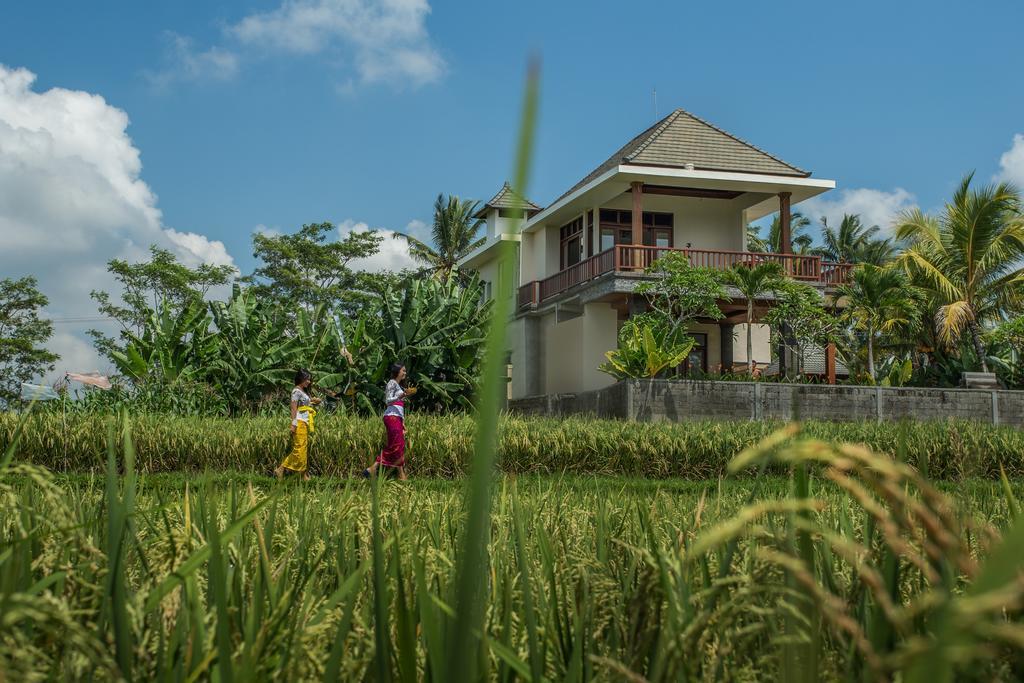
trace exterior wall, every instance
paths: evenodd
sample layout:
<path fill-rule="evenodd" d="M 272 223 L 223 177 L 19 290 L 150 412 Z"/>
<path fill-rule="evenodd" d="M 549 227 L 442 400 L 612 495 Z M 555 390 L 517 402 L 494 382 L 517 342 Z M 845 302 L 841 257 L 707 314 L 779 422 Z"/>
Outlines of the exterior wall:
<path fill-rule="evenodd" d="M 617 332 L 618 328 L 617 311 L 606 303 L 590 303 L 585 305 L 582 318 L 583 324 L 580 353 L 581 359 L 581 380 L 575 390 L 588 391 L 605 387 L 614 383 L 615 379 L 597 368 L 607 360 L 605 353 L 617 347 Z"/>
<path fill-rule="evenodd" d="M 770 325 L 752 324 L 752 347 L 755 363 L 766 365 L 771 362 L 770 334 Z M 733 346 L 733 356 L 735 364 L 748 363 L 746 344 L 746 322 L 735 325 L 734 331 L 736 335 Z"/>
<path fill-rule="evenodd" d="M 517 412 L 555 415 L 584 414 L 647 421 L 790 419 L 799 418 L 842 422 L 863 420 L 896 421 L 907 419 L 918 421 L 957 419 L 1024 427 L 1024 391 L 902 388 L 707 381 L 631 380 L 594 391 L 550 397 L 536 397 L 510 403 L 510 409 Z"/>
<path fill-rule="evenodd" d="M 715 324 L 694 324 L 689 327 L 690 333 L 701 333 L 707 335 L 707 367 L 708 371 L 713 372 L 721 365 L 721 331 L 719 326 L 716 322 Z"/>
<path fill-rule="evenodd" d="M 662 195 L 643 195 L 643 210 L 674 214 L 674 247 L 683 249 L 689 242 L 694 249 L 744 251 L 744 242 L 745 228 L 742 221 L 743 209 L 734 201 Z M 604 204 L 602 208 L 632 209 L 632 198 L 626 193 Z"/>
<path fill-rule="evenodd" d="M 543 391 L 547 393 L 562 393 L 579 391 L 582 379 L 581 346 L 584 325 L 583 316 L 560 322 L 556 322 L 556 317 L 553 313 L 541 319 L 544 361 L 544 375 L 545 379 Z"/>
<path fill-rule="evenodd" d="M 498 277 L 498 268 L 497 259 L 492 259 L 477 267 L 476 270 L 482 281 L 490 285 L 489 289 L 492 296 L 497 295 Z"/>

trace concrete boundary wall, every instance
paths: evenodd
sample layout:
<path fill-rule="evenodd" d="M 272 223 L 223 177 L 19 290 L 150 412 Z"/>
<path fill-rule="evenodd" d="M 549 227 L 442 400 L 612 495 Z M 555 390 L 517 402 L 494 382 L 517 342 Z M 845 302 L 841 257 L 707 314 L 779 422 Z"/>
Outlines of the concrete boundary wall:
<path fill-rule="evenodd" d="M 626 380 L 602 389 L 574 394 L 555 394 L 509 401 L 509 410 L 514 413 L 553 416 L 587 414 L 602 418 L 646 421 L 721 420 L 785 420 L 794 418 L 836 421 L 876 420 L 881 421 L 916 420 L 920 421 L 958 419 L 1019 427 L 1024 427 L 1024 391 L 855 386 L 683 380 Z"/>

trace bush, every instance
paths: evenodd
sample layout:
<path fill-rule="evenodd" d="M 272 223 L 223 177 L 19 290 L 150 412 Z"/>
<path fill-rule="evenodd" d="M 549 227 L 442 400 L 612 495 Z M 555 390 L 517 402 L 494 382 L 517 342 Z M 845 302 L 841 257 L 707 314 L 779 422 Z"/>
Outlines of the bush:
<path fill-rule="evenodd" d="M 743 449 L 761 440 L 781 425 L 769 422 L 691 422 L 674 424 L 607 421 L 577 417 L 564 419 L 505 417 L 500 426 L 498 465 L 506 473 L 560 473 L 703 479 L 721 476 L 729 460 Z M 809 422 L 804 427 L 808 436 L 827 440 L 862 443 L 877 451 L 900 457 L 935 479 L 959 480 L 968 477 L 998 477 L 1000 464 L 1010 477 L 1024 477 L 1024 430 L 967 422 L 897 423 L 839 423 Z M 285 456 L 289 438 L 286 418 L 199 418 L 144 416 L 133 419 L 133 436 L 140 470 L 151 472 L 229 471 L 267 473 Z M 110 418 L 73 414 L 62 420 L 61 414 L 41 413 L 31 415 L 17 457 L 59 471 L 101 471 L 104 465 Z M 413 415 L 409 415 L 409 463 L 413 475 L 449 478 L 464 475 L 471 457 L 475 425 L 470 417 Z M 317 417 L 310 467 L 315 474 L 341 477 L 354 476 L 371 461 L 382 445 L 383 431 L 380 419 L 338 414 Z M 0 453 L 11 440 L 18 416 L 0 413 Z"/>

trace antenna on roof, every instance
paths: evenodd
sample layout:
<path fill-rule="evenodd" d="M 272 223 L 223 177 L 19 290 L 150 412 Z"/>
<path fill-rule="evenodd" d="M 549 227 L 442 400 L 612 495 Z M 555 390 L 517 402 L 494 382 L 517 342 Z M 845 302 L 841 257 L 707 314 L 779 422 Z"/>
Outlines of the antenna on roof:
<path fill-rule="evenodd" d="M 657 99 L 656 87 L 652 91 L 654 111 L 654 117 L 656 121 L 658 117 Z"/>

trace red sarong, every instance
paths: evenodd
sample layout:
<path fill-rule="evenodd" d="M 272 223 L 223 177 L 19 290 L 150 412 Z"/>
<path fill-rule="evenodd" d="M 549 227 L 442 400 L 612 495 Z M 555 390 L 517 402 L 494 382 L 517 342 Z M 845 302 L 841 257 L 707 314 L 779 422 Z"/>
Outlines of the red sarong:
<path fill-rule="evenodd" d="M 383 417 L 387 438 L 385 447 L 378 457 L 376 462 L 383 466 L 394 467 L 404 467 L 405 461 L 404 455 L 405 445 L 403 419 L 395 415 L 388 415 Z"/>

